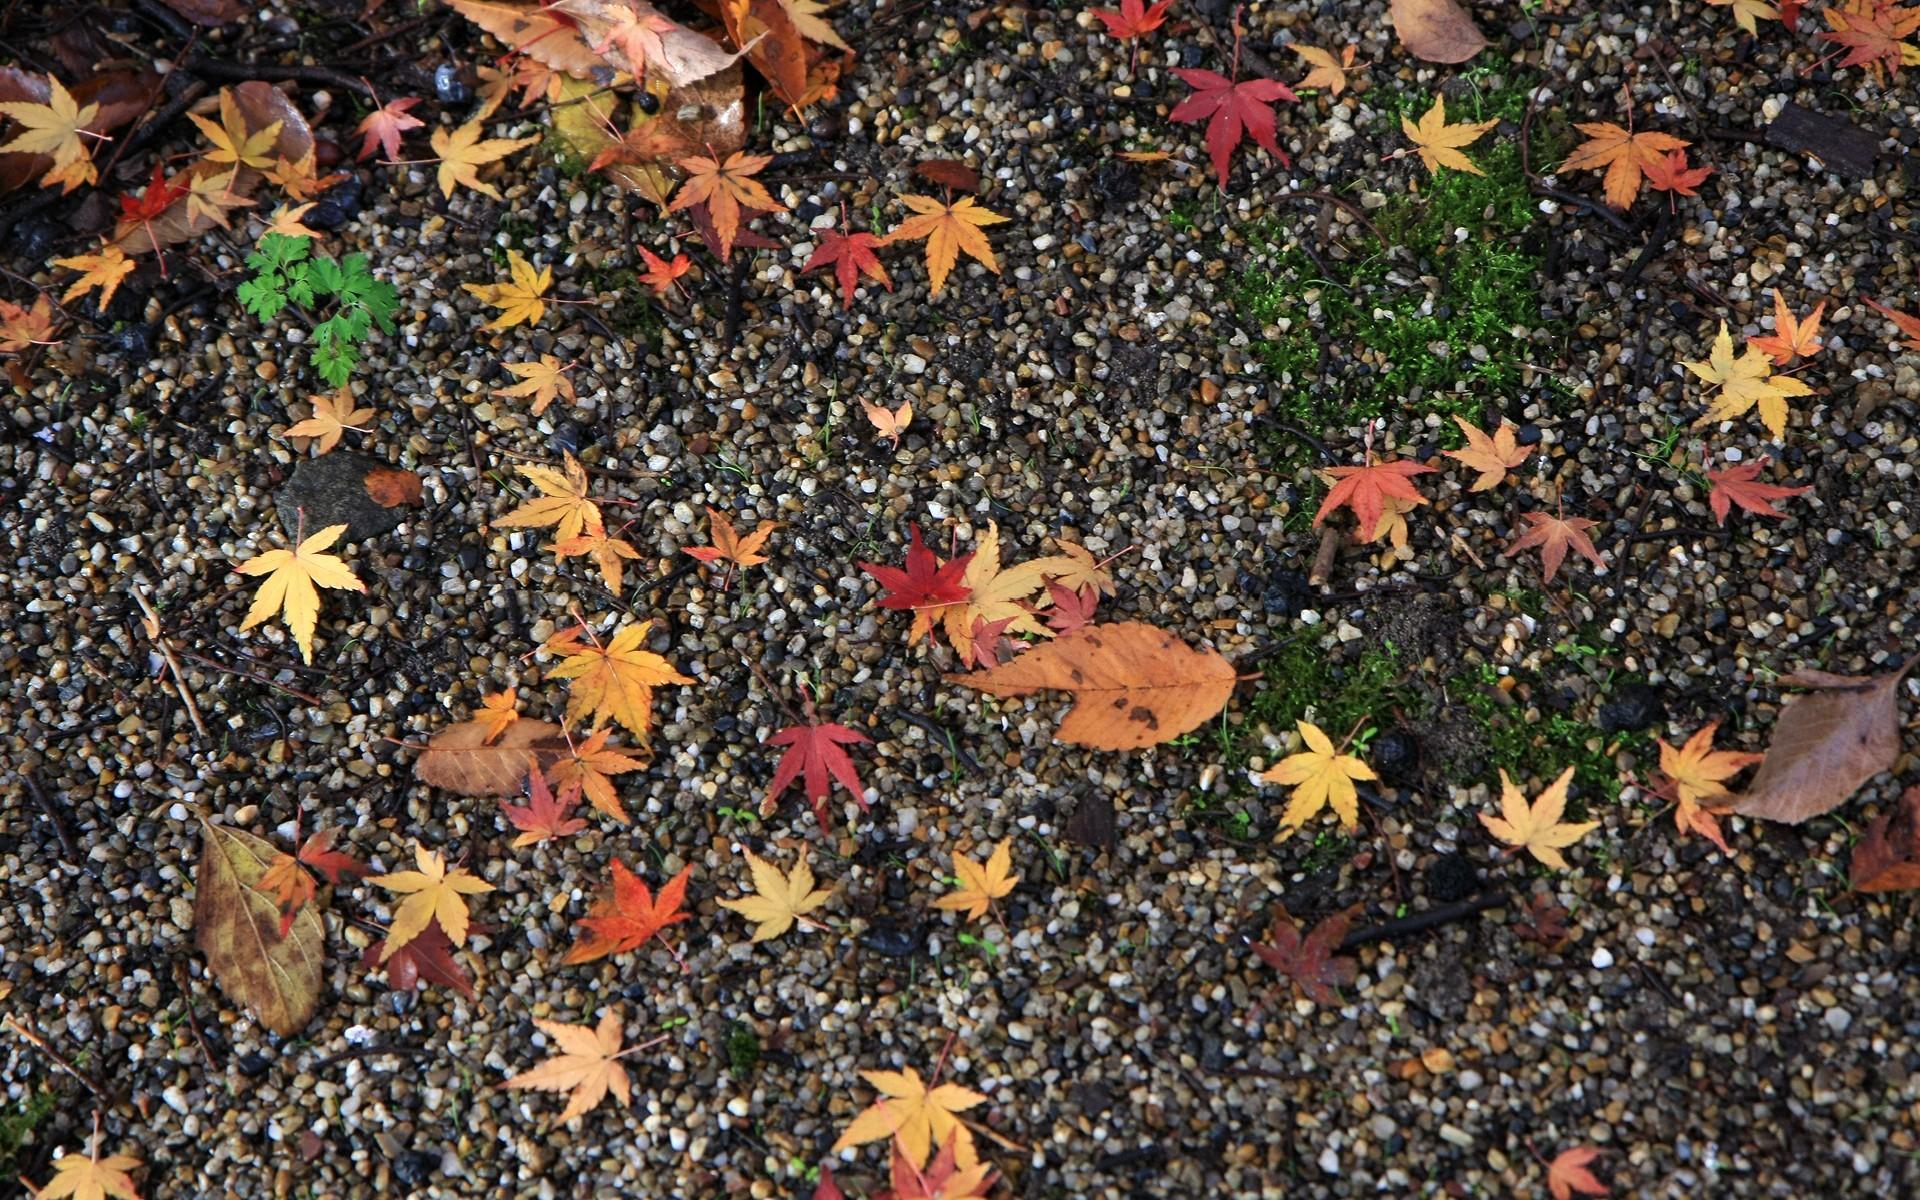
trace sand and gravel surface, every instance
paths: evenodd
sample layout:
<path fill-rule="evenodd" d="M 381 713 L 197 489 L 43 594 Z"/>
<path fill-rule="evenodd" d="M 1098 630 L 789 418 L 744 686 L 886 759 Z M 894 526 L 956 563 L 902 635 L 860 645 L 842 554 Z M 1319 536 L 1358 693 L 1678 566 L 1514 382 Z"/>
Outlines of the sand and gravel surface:
<path fill-rule="evenodd" d="M 1920 620 L 1919 360 L 1858 297 L 1920 306 L 1912 72 L 1879 84 L 1774 23 L 1749 39 L 1722 8 L 1503 6 L 1479 12 L 1495 42 L 1471 71 L 1421 66 L 1393 43 L 1383 4 L 1253 5 L 1246 56 L 1298 78 L 1287 43 L 1360 44 L 1354 89 L 1281 112 L 1293 168 L 1245 151 L 1222 194 L 1195 129 L 1169 125 L 1177 65 L 1222 67 L 1231 38 L 1225 4 L 1183 6 L 1137 67 L 1076 8 L 850 3 L 831 15 L 860 54 L 836 101 L 801 123 L 767 104 L 750 146 L 781 157 L 762 176 L 792 212 L 758 226 L 785 246 L 711 259 L 657 308 L 625 276 L 638 244 L 665 253 L 686 226 L 531 149 L 494 176 L 504 199 L 438 194 L 430 166 L 358 168 L 328 248 L 363 251 L 401 294 L 400 326 L 354 374 L 377 422 L 348 446 L 424 477 L 423 507 L 345 551 L 368 593 L 329 595 L 311 668 L 276 623 L 240 634 L 250 591 L 233 566 L 283 539 L 274 493 L 306 455 L 284 435 L 319 387 L 282 328 L 263 328 L 217 287 L 134 338 L 90 335 L 8 400 L 0 458 L 0 728 L 0 1009 L 45 1044 L 0 1037 L 7 1112 L 55 1096 L 9 1168 L 37 1181 L 90 1134 L 144 1161 L 143 1196 L 800 1197 L 828 1158 L 860 1194 L 882 1186 L 880 1151 L 828 1152 L 874 1093 L 856 1072 L 912 1066 L 976 1088 L 1007 1196 L 1545 1195 L 1543 1159 L 1586 1143 L 1617 1196 L 1900 1196 L 1920 1187 L 1920 999 L 1910 898 L 1848 891 L 1849 845 L 1920 771 L 1910 755 L 1834 816 L 1791 827 L 1732 820 L 1724 857 L 1631 783 L 1654 770 L 1652 744 L 1722 720 L 1721 746 L 1762 749 L 1790 670 L 1884 671 L 1914 651 Z M 1497 343 L 1515 369 L 1488 383 L 1473 345 L 1441 346 L 1459 381 L 1385 405 L 1373 448 L 1441 463 L 1461 394 L 1529 429 L 1541 447 L 1503 490 L 1469 495 L 1464 471 L 1430 476 L 1404 552 L 1346 547 L 1315 587 L 1317 469 L 1361 461 L 1360 417 L 1302 428 L 1293 399 L 1371 395 L 1380 355 L 1335 334 L 1302 370 L 1270 355 L 1342 290 L 1347 309 L 1448 303 L 1450 240 L 1381 251 L 1368 224 L 1430 186 L 1397 132 L 1405 96 L 1523 96 L 1487 146 L 1560 138 L 1505 238 L 1535 266 L 1517 285 L 1532 318 Z M 1048 554 L 1059 537 L 1120 558 L 1104 618 L 1152 621 L 1247 664 L 1222 721 L 1178 745 L 1119 755 L 1054 744 L 1055 700 L 995 702 L 941 681 L 952 650 L 914 645 L 858 561 L 900 562 L 912 521 L 944 552 L 997 527 L 1008 559 Z M 364 884 L 339 889 L 328 910 L 328 997 L 300 1037 L 270 1036 L 221 994 L 191 942 L 198 811 L 286 842 L 296 817 L 391 871 L 421 842 L 462 860 L 497 889 L 475 900 L 474 1002 L 439 988 L 396 994 L 359 962 L 392 897 Z M 652 764 L 619 782 L 635 821 L 518 851 L 497 805 L 414 783 L 412 745 L 512 685 L 527 716 L 558 717 L 566 693 L 540 643 L 576 620 L 655 620 L 650 645 L 697 683 L 659 692 Z M 1389 645 L 1383 685 L 1360 711 L 1411 763 L 1372 790 L 1355 837 L 1276 836 L 1283 792 L 1248 780 L 1294 744 L 1274 663 L 1310 662 L 1341 693 Z M 813 221 L 896 222 L 923 158 L 960 158 L 980 171 L 1002 273 L 965 263 L 936 298 L 911 248 L 845 312 L 829 276 L 801 274 Z M 1719 324 L 1762 332 L 1774 288 L 1827 305 L 1827 347 L 1781 444 L 1750 418 L 1704 431 L 1675 361 L 1703 357 Z M 1552 176 L 1570 121 L 1619 120 L 1624 85 L 1640 121 L 1684 135 L 1718 172 L 1698 197 L 1603 212 L 1596 176 Z M 1554 873 L 1500 857 L 1482 829 L 1502 748 L 1523 755 L 1555 737 L 1584 763 L 1576 799 L 1601 827 Z M 513 468 L 576 453 L 641 558 L 616 596 L 578 559 L 556 566 L 543 533 L 489 526 L 527 494 Z M 609 1005 L 660 1047 L 632 1059 L 636 1100 L 557 1127 L 558 1099 L 496 1087 L 550 1052 L 533 1019 L 591 1022 Z M 798 796 L 754 820 L 803 678 L 828 714 L 876 739 L 855 753 L 873 808 L 838 794 L 825 832 Z M 643 952 L 571 968 L 558 960 L 616 857 L 655 883 L 690 865 L 689 920 Z M 1309 922 L 1359 903 L 1359 980 L 1332 1006 L 1293 999 L 1246 949 L 1278 901 Z M 757 946 L 721 901 L 745 888 L 741 846 L 786 862 L 809 846 L 832 926 Z M 429 123 L 463 122 L 468 104 L 434 98 L 433 69 L 489 63 L 498 46 L 432 10 L 414 31 L 359 55 L 384 92 L 424 95 Z M 1775 457 L 1799 496 L 1783 521 L 1712 520 L 1698 466 L 1708 448 Z M 560 304 L 536 327 L 493 333 L 461 282 L 497 280 L 506 247 L 554 270 Z M 1547 586 L 1533 555 L 1502 557 L 1524 510 L 1559 504 L 1596 520 L 1604 573 L 1576 558 Z M 1870 175 L 1848 179 L 1764 136 L 1788 103 L 1842 120 L 1879 140 Z M 957 853 L 980 857 L 1006 837 L 1023 881 L 984 925 L 933 910 Z M 680 553 L 707 540 L 706 507 L 781 530 L 730 591 Z M 138 278 L 125 327 L 240 269 L 237 234 L 178 254 L 192 281 Z M 271 13 L 298 28 L 259 57 L 321 62 L 367 35 L 352 4 Z M 575 362 L 579 400 L 532 417 L 500 365 L 547 353 Z M 158 611 L 207 727 L 201 735 L 162 673 L 135 594 Z M 1303 253 L 1350 282 L 1249 299 Z M 873 438 L 859 404 L 910 399 L 915 418 L 896 450 Z M 71 235 L 29 260 L 10 221 L 7 294 L 21 297 Z M 1531 896 L 1567 909 L 1565 940 L 1523 938 Z M 1479 910 L 1410 931 L 1406 921 L 1450 905 Z M 1383 252 L 1384 270 L 1347 277 L 1340 264 Z M 507 109 L 494 136 L 538 131 Z"/>

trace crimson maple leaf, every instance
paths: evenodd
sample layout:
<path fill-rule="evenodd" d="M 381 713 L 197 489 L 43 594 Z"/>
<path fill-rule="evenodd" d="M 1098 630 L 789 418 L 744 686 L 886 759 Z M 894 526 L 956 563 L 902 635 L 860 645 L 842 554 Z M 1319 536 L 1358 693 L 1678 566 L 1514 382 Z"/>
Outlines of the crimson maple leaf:
<path fill-rule="evenodd" d="M 1012 616 L 989 622 L 985 617 L 976 616 L 969 643 L 962 647 L 964 660 L 969 667 L 991 668 L 999 665 L 1003 644 L 1010 641 L 1005 635 L 1008 628 L 1018 617 Z"/>
<path fill-rule="evenodd" d="M 571 947 L 562 961 L 567 964 L 586 962 L 637 948 L 669 926 L 688 919 L 690 915 L 680 911 L 691 866 L 688 866 L 661 887 L 658 896 L 633 872 L 617 859 L 612 862 L 612 888 L 591 904 L 588 915 L 575 922 L 588 934 Z"/>
<path fill-rule="evenodd" d="M 1732 506 L 1737 505 L 1743 510 L 1760 517 L 1784 519 L 1785 514 L 1774 507 L 1770 502 L 1812 491 L 1811 486 L 1789 487 L 1758 482 L 1757 477 L 1770 459 L 1763 457 L 1755 461 L 1734 466 L 1718 472 L 1709 470 L 1706 474 L 1710 485 L 1709 504 L 1719 525 L 1724 525 Z"/>
<path fill-rule="evenodd" d="M 1713 168 L 1706 166 L 1689 169 L 1686 149 L 1675 149 L 1647 163 L 1642 172 L 1646 184 L 1653 189 L 1670 192 L 1677 196 L 1697 196 L 1696 187 L 1713 173 Z"/>
<path fill-rule="evenodd" d="M 502 813 L 513 826 L 522 832 L 512 844 L 517 848 L 533 845 L 546 840 L 570 836 L 586 828 L 587 821 L 569 816 L 579 797 L 579 788 L 573 788 L 572 798 L 561 802 L 557 801 L 535 758 L 530 755 L 528 775 L 529 801 L 524 807 L 502 803 Z"/>
<path fill-rule="evenodd" d="M 302 844 L 297 856 L 299 862 L 320 874 L 329 884 L 337 886 L 350 880 L 362 878 L 371 872 L 366 863 L 345 852 L 332 849 L 333 843 L 340 831 L 340 827 L 331 827 L 317 831 Z"/>
<path fill-rule="evenodd" d="M 1276 115 L 1271 105 L 1278 100 L 1297 102 L 1297 95 L 1284 83 L 1266 79 L 1248 79 L 1237 83 L 1218 73 L 1202 69 L 1175 68 L 1174 73 L 1195 90 L 1172 111 L 1169 118 L 1177 123 L 1207 120 L 1206 141 L 1221 189 L 1225 189 L 1233 152 L 1249 132 L 1257 143 L 1290 168 L 1291 160 L 1275 141 Z"/>
<path fill-rule="evenodd" d="M 1382 530 L 1381 518 L 1388 496 L 1411 505 L 1425 504 L 1425 499 L 1409 481 L 1413 476 L 1432 472 L 1436 468 L 1407 460 L 1369 462 L 1362 466 L 1333 467 L 1328 470 L 1336 481 L 1316 513 L 1313 523 L 1317 528 L 1331 512 L 1341 507 L 1349 507 L 1355 515 L 1362 541 L 1372 541 Z"/>
<path fill-rule="evenodd" d="M 828 267 L 833 268 L 843 294 L 843 311 L 850 311 L 859 278 L 862 274 L 892 291 L 891 281 L 875 251 L 882 241 L 869 232 L 844 233 L 837 228 L 822 232 L 820 242 L 803 268 L 803 273 Z"/>
<path fill-rule="evenodd" d="M 762 815 L 771 815 L 782 792 L 804 775 L 806 796 L 823 830 L 829 826 L 829 810 L 826 802 L 835 779 L 850 791 L 864 810 L 869 807 L 864 795 L 865 789 L 844 747 L 859 744 L 871 744 L 871 738 L 844 725 L 818 722 L 811 696 L 803 693 L 806 722 L 787 726 L 770 736 L 765 744 L 787 747 L 770 783 L 761 808 Z"/>
<path fill-rule="evenodd" d="M 917 524 L 910 523 L 910 544 L 903 569 L 862 561 L 857 564 L 890 593 L 877 602 L 880 607 L 897 610 L 911 610 L 937 608 L 967 600 L 971 592 L 962 579 L 973 554 L 962 555 L 942 565 L 936 555 L 923 543 Z"/>
<path fill-rule="evenodd" d="M 1121 0 L 1119 10 L 1092 9 L 1090 13 L 1104 24 L 1109 35 L 1120 40 L 1132 40 L 1158 29 L 1164 22 L 1171 0 L 1160 0 L 1149 7 L 1140 0 Z"/>
<path fill-rule="evenodd" d="M 143 223 L 162 215 L 177 201 L 188 193 L 189 187 L 186 182 L 171 182 L 166 179 L 164 164 L 156 160 L 147 189 L 139 196 L 123 195 L 119 198 L 121 209 L 121 221 L 129 223 Z"/>
<path fill-rule="evenodd" d="M 1318 1004 L 1336 1004 L 1339 999 L 1335 988 L 1352 983 L 1357 974 L 1359 965 L 1355 959 L 1333 957 L 1353 920 L 1363 907 L 1356 905 L 1329 916 L 1303 936 L 1301 927 L 1282 905 L 1276 905 L 1267 943 L 1251 943 L 1251 949 L 1264 962 L 1287 977 L 1302 995 Z"/>
<path fill-rule="evenodd" d="M 395 951 L 385 962 L 389 985 L 393 991 L 413 991 L 422 981 L 455 990 L 471 1001 L 476 996 L 471 978 L 454 957 L 452 944 L 436 921 Z M 385 951 L 385 940 L 371 944 L 362 955 L 362 966 L 370 971 L 379 966 Z"/>
<path fill-rule="evenodd" d="M 1098 589 L 1090 585 L 1077 590 L 1068 588 L 1050 577 L 1046 582 L 1053 604 L 1044 612 L 1046 624 L 1057 634 L 1066 634 L 1083 627 L 1091 622 L 1099 599 Z"/>

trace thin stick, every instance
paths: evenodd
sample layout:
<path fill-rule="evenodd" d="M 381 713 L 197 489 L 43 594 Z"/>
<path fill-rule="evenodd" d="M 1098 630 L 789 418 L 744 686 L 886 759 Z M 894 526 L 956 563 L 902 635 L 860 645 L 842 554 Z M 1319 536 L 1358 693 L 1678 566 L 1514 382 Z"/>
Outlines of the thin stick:
<path fill-rule="evenodd" d="M 4 1027 L 22 1037 L 42 1052 L 59 1067 L 78 1080 L 99 1100 L 109 1103 L 113 1100 L 96 1081 L 81 1072 L 74 1064 L 59 1053 L 43 1038 L 31 1029 L 9 1016 L 4 1022 Z"/>
<path fill-rule="evenodd" d="M 1368 942 L 1390 940 L 1426 931 L 1483 911 L 1510 903 L 1510 897 L 1503 893 L 1493 892 L 1396 920 L 1350 932 L 1341 942 L 1338 949 L 1345 950 Z"/>
<path fill-rule="evenodd" d="M 145 615 L 147 633 L 160 649 L 170 673 L 175 690 L 185 706 L 195 730 L 201 738 L 210 740 L 210 735 L 204 723 L 196 699 L 185 678 L 168 637 L 163 633 L 160 618 L 142 590 L 137 585 L 129 590 Z"/>
<path fill-rule="evenodd" d="M 22 777 L 35 801 L 53 826 L 64 853 L 78 865 L 84 864 L 85 860 L 80 854 L 64 821 L 48 796 L 40 786 L 33 773 L 29 769 Z"/>
<path fill-rule="evenodd" d="M 323 707 L 325 702 L 318 697 L 276 681 L 265 675 L 232 666 L 189 650 L 183 649 L 179 652 L 188 658 L 226 673 L 248 679 L 293 696 L 317 707 Z"/>

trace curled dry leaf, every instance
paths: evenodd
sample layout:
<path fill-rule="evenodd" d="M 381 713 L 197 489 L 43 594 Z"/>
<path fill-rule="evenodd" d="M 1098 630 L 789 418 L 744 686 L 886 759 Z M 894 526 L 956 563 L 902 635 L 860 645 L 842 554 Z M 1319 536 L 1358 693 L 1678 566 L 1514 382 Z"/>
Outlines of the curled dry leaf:
<path fill-rule="evenodd" d="M 1812 689 L 1786 702 L 1776 721 L 1775 732 L 1749 788 L 1733 808 L 1740 815 L 1797 824 L 1835 809 L 1872 777 L 1892 767 L 1899 756 L 1898 688 L 1918 657 L 1888 675 L 1852 677 L 1812 669 L 1781 678 L 1781 685 Z"/>
<path fill-rule="evenodd" d="M 1391 0 L 1390 15 L 1398 38 L 1411 54 L 1424 61 L 1453 64 L 1468 61 L 1487 45 L 1487 40 L 1473 19 L 1456 0 Z"/>
<path fill-rule="evenodd" d="M 1880 892 L 1920 888 L 1920 786 L 1906 788 L 1897 806 L 1877 817 L 1856 846 L 1849 867 L 1849 885 L 1858 892 Z"/>
<path fill-rule="evenodd" d="M 529 754 L 533 755 L 544 772 L 571 754 L 560 727 L 550 722 L 521 718 L 507 725 L 493 744 L 487 744 L 496 722 L 486 717 L 449 726 L 434 736 L 415 764 L 414 775 L 420 782 L 465 796 L 480 797 L 506 797 L 518 795 L 527 776 Z"/>
<path fill-rule="evenodd" d="M 1275 905 L 1267 943 L 1252 943 L 1250 947 L 1259 959 L 1288 978 L 1298 993 L 1317 1004 L 1328 1005 L 1339 1003 L 1338 988 L 1352 984 L 1358 973 L 1357 959 L 1335 957 L 1352 921 L 1360 914 L 1364 905 L 1357 904 L 1328 916 L 1307 933 L 1282 905 Z"/>
<path fill-rule="evenodd" d="M 1172 740 L 1213 718 L 1229 701 L 1237 678 L 1231 665 L 1212 649 L 1195 650 L 1165 630 L 1138 621 L 1090 626 L 1036 646 L 1009 662 L 989 670 L 944 676 L 948 680 L 998 696 L 1024 696 L 1043 689 L 1071 692 L 1078 701 L 1057 730 L 1057 740 L 1102 749 L 1135 749 Z"/>
<path fill-rule="evenodd" d="M 280 853 L 271 843 L 252 834 L 204 821 L 202 851 L 195 875 L 194 931 L 196 945 L 206 958 L 210 972 L 230 999 L 253 1012 L 262 1027 L 287 1037 L 306 1027 L 319 1002 L 324 958 L 324 925 L 312 906 L 302 906 L 293 916 L 285 937 L 280 935 L 281 915 L 276 899 L 256 887 Z"/>

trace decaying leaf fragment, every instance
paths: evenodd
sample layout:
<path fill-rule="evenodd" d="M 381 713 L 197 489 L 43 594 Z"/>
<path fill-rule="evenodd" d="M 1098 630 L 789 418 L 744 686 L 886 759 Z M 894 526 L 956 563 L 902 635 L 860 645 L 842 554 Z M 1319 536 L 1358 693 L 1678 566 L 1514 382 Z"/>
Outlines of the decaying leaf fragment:
<path fill-rule="evenodd" d="M 1880 892 L 1920 888 L 1920 784 L 1906 789 L 1896 806 L 1878 816 L 1855 847 L 1849 867 L 1849 884 L 1857 892 Z"/>
<path fill-rule="evenodd" d="M 550 722 L 519 718 L 498 731 L 498 740 L 488 743 L 496 731 L 494 718 L 486 717 L 449 726 L 434 736 L 415 764 L 415 777 L 423 783 L 469 797 L 517 796 L 528 773 L 528 755 L 533 754 L 544 771 L 571 754 L 560 727 Z"/>
<path fill-rule="evenodd" d="M 1736 801 L 1735 813 L 1795 825 L 1835 809 L 1872 777 L 1892 767 L 1900 752 L 1898 702 L 1900 684 L 1920 656 L 1915 656 L 1891 674 L 1856 678 L 1813 669 L 1782 677 L 1780 685 L 1811 689 L 1783 704 L 1766 754 L 1747 791 Z"/>
<path fill-rule="evenodd" d="M 1468 61 L 1488 44 L 1486 39 L 1472 18 L 1456 0 L 1391 0 L 1390 14 L 1398 39 L 1415 57 L 1426 61 L 1451 64 Z"/>
<path fill-rule="evenodd" d="M 944 676 L 946 680 L 999 696 L 1024 696 L 1043 689 L 1071 692 L 1077 700 L 1055 734 L 1060 741 L 1102 749 L 1135 749 L 1172 740 L 1213 718 L 1229 701 L 1237 678 L 1231 664 L 1211 649 L 1195 650 L 1165 630 L 1140 622 L 1092 625 L 1037 645 L 1011 661 L 988 670 Z"/>
<path fill-rule="evenodd" d="M 324 958 L 324 924 L 310 905 L 295 912 L 285 937 L 280 936 L 281 916 L 276 899 L 255 887 L 280 853 L 271 843 L 250 833 L 203 821 L 202 851 L 195 875 L 194 938 L 215 980 L 232 1000 L 253 1012 L 262 1027 L 289 1037 L 307 1026 L 319 1002 Z"/>

